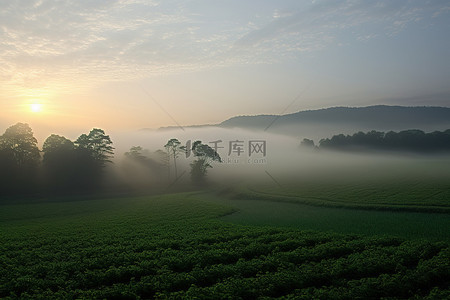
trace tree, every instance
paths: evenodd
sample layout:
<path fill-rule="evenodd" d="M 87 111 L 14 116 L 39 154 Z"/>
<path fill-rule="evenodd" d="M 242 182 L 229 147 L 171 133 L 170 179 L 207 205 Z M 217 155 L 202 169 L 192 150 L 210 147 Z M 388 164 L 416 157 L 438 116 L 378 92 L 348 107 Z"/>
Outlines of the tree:
<path fill-rule="evenodd" d="M 123 170 L 126 174 L 126 180 L 129 185 L 138 188 L 148 188 L 158 182 L 162 183 L 165 166 L 164 161 L 168 159 L 167 153 L 161 150 L 154 152 L 152 152 L 140 146 L 132 146 L 129 151 L 124 154 L 125 158 L 122 162 L 122 166 Z"/>
<path fill-rule="evenodd" d="M 76 189 L 85 191 L 86 190 L 93 190 L 99 188 L 105 174 L 103 171 L 107 163 L 111 162 L 110 158 L 113 158 L 113 151 L 112 142 L 109 136 L 101 129 L 94 128 L 87 134 L 83 134 L 74 142 L 75 148 L 75 159 L 76 164 L 73 170 L 74 181 L 73 185 Z"/>
<path fill-rule="evenodd" d="M 43 146 L 44 158 L 43 156 L 44 161 L 51 159 L 53 155 L 62 154 L 69 151 L 73 151 L 75 148 L 74 143 L 68 139 L 62 136 L 51 134 L 44 142 Z"/>
<path fill-rule="evenodd" d="M 103 168 L 107 163 L 112 161 L 109 159 L 113 157 L 114 147 L 111 146 L 112 142 L 109 136 L 101 129 L 94 128 L 90 131 L 88 135 L 82 134 L 75 142 L 76 148 L 80 151 L 88 153 L 94 160 L 97 163 Z"/>
<path fill-rule="evenodd" d="M 0 188 L 1 194 L 6 195 L 11 193 L 11 194 L 15 193 L 19 186 L 18 178 L 20 178 L 19 174 L 19 169 L 16 163 L 13 151 L 10 149 L 4 148 L 0 148 Z"/>
<path fill-rule="evenodd" d="M 433 152 L 446 152 L 450 151 L 450 130 L 442 132 L 437 131 L 429 133 L 426 133 L 420 130 L 413 129 L 396 132 L 390 131 L 386 133 L 372 130 L 366 133 L 360 132 L 350 135 L 345 136 L 342 134 L 333 136 L 331 139 L 322 139 L 320 142 L 320 148 L 326 148 L 344 150 L 372 150 L 395 151 L 402 151 L 426 153 Z"/>
<path fill-rule="evenodd" d="M 167 159 L 167 154 L 163 151 L 159 150 L 152 154 L 148 149 L 144 149 L 140 146 L 134 146 L 130 148 L 130 151 L 125 153 L 125 157 L 149 169 L 154 173 L 160 174 L 163 163 L 160 159 L 158 151 L 161 151 L 163 156 Z"/>
<path fill-rule="evenodd" d="M 18 123 L 8 128 L 5 132 L 0 138 L 0 150 L 5 153 L 9 152 L 12 156 L 17 166 L 36 166 L 39 162 L 40 158 L 40 154 L 39 150 L 37 146 L 37 141 L 33 134 L 32 130 L 28 124 L 22 123 Z"/>
<path fill-rule="evenodd" d="M 159 149 L 155 151 L 152 156 L 154 157 L 154 159 L 160 163 L 165 166 L 169 166 L 169 157 L 167 153 L 162 150 Z"/>
<path fill-rule="evenodd" d="M 168 141 L 164 147 L 165 147 L 170 157 L 171 156 L 173 158 L 174 164 L 175 178 L 178 178 L 177 173 L 177 167 L 176 162 L 178 157 L 180 153 L 185 153 L 186 149 L 186 147 L 185 146 L 181 146 L 181 144 L 178 139 L 173 138 Z"/>
<path fill-rule="evenodd" d="M 317 150 L 317 146 L 316 148 L 314 141 L 310 139 L 305 138 L 301 141 L 300 146 L 306 148 L 313 149 Z"/>
<path fill-rule="evenodd" d="M 52 134 L 44 141 L 43 148 L 44 155 L 43 160 L 44 173 L 47 179 L 48 189 L 55 191 L 65 191 L 72 188 L 77 180 L 76 176 L 77 172 L 76 171 L 80 166 L 77 160 L 74 143 L 68 139 L 62 136 Z"/>
<path fill-rule="evenodd" d="M 130 148 L 130 151 L 125 153 L 125 156 L 128 158 L 138 162 L 143 162 L 147 159 L 146 158 L 142 153 L 143 149 L 141 146 L 134 146 Z"/>
<path fill-rule="evenodd" d="M 207 169 L 212 167 L 211 163 L 215 161 L 222 162 L 222 161 L 218 153 L 208 145 L 204 144 L 200 141 L 195 141 L 192 147 L 192 151 L 196 159 L 190 164 L 191 168 L 191 177 L 195 184 L 203 184 L 205 180 L 205 177 L 207 173 Z"/>
<path fill-rule="evenodd" d="M 170 158 L 168 154 L 169 153 L 159 149 L 153 153 L 154 160 L 160 163 L 161 167 L 167 167 L 167 172 L 168 180 L 170 180 Z"/>
<path fill-rule="evenodd" d="M 37 180 L 38 165 L 40 161 L 40 153 L 37 146 L 37 142 L 29 125 L 24 123 L 18 123 L 6 129 L 4 134 L 0 138 L 0 190 L 2 194 L 12 193 L 13 194 L 30 192 L 35 191 Z"/>

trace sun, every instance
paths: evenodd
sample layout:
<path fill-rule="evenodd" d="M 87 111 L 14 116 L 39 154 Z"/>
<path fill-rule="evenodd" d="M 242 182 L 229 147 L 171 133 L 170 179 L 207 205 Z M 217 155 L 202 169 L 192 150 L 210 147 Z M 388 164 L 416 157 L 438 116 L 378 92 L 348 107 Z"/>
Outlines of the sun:
<path fill-rule="evenodd" d="M 36 113 L 41 112 L 42 109 L 42 105 L 39 103 L 33 103 L 29 105 L 31 106 L 30 107 L 31 111 Z"/>

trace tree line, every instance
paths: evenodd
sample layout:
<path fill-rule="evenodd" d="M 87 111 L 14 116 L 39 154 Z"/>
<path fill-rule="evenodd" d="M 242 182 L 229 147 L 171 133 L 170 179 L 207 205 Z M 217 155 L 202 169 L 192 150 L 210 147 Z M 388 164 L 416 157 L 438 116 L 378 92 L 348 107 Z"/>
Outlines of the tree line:
<path fill-rule="evenodd" d="M 152 153 L 152 152 L 139 146 L 135 146 L 131 147 L 130 151 L 125 153 L 125 157 L 151 170 L 155 173 L 163 174 L 165 170 L 169 184 L 172 184 L 179 180 L 182 175 L 183 177 L 184 172 L 180 174 L 177 163 L 180 155 L 184 155 L 188 157 L 192 154 L 194 159 L 190 164 L 190 173 L 191 181 L 196 185 L 201 186 L 206 184 L 206 176 L 209 168 L 212 168 L 212 162 L 222 162 L 221 158 L 217 152 L 214 149 L 198 140 L 192 143 L 192 144 L 188 142 L 186 146 L 182 145 L 178 139 L 172 137 L 164 146 L 166 151 L 158 150 Z"/>
<path fill-rule="evenodd" d="M 127 184 L 123 180 L 113 176 L 114 172 L 106 172 L 107 165 L 111 163 L 114 153 L 113 141 L 102 129 L 94 128 L 88 133 L 80 135 L 77 139 L 73 141 L 61 135 L 51 134 L 44 142 L 41 150 L 37 147 L 38 142 L 28 124 L 18 123 L 9 127 L 0 138 L 0 196 L 6 196 L 42 193 L 89 193 L 100 189 L 104 184 L 107 173 L 109 173 L 109 188 L 119 189 Z M 165 151 L 159 150 L 152 152 L 139 146 L 133 146 L 124 156 L 125 160 L 134 164 L 129 170 L 133 180 L 137 179 L 141 174 L 136 174 L 138 169 L 143 169 L 142 184 L 149 188 L 153 183 L 150 174 L 159 179 L 159 183 L 172 184 L 178 181 L 183 173 L 179 174 L 177 162 L 181 154 L 193 155 L 194 159 L 190 165 L 190 171 L 192 182 L 198 185 L 205 185 L 207 170 L 212 167 L 212 161 L 221 161 L 220 156 L 210 147 L 197 140 L 192 145 L 182 146 L 178 139 L 172 138 L 164 146 Z M 166 172 L 167 177 L 162 179 Z"/>
<path fill-rule="evenodd" d="M 60 135 L 52 134 L 43 143 L 42 152 L 38 148 L 36 139 L 30 126 L 24 123 L 18 123 L 6 129 L 5 133 L 0 136 L 0 187 L 2 195 L 12 195 L 51 191 L 55 192 L 62 191 L 68 192 L 77 190 L 90 191 L 97 187 L 102 177 L 103 169 L 113 156 L 114 147 L 110 138 L 102 129 L 94 128 L 87 134 L 82 134 L 74 142 Z"/>
<path fill-rule="evenodd" d="M 343 150 L 372 150 L 395 151 L 425 153 L 450 152 L 450 129 L 443 131 L 437 131 L 426 133 L 420 130 L 406 130 L 398 132 L 390 131 L 387 133 L 373 130 L 366 133 L 362 132 L 358 132 L 352 135 L 345 135 L 343 134 L 335 135 L 331 138 L 321 139 L 317 147 L 311 139 L 304 139 L 301 143 L 302 146 L 311 147 L 318 149 Z"/>

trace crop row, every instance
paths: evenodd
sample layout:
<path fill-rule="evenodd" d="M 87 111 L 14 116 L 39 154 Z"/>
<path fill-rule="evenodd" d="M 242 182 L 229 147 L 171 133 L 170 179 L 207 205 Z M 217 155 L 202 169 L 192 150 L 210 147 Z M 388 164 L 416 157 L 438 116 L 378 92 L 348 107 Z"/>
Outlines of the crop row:
<path fill-rule="evenodd" d="M 404 298 L 434 296 L 441 298 L 449 294 L 450 270 L 450 249 L 447 243 L 420 241 L 408 241 L 387 237 L 368 237 L 272 228 L 246 227 L 219 222 L 214 217 L 226 212 L 227 208 L 215 207 L 191 197 L 179 195 L 160 199 L 140 200 L 131 209 L 125 201 L 120 209 L 116 207 L 110 213 L 98 214 L 95 219 L 89 214 L 82 214 L 65 222 L 59 218 L 45 218 L 39 221 L 5 222 L 5 230 L 0 233 L 0 298 L 45 299 L 104 299 L 175 298 L 211 298 L 253 299 L 269 297 L 342 298 L 395 297 Z"/>

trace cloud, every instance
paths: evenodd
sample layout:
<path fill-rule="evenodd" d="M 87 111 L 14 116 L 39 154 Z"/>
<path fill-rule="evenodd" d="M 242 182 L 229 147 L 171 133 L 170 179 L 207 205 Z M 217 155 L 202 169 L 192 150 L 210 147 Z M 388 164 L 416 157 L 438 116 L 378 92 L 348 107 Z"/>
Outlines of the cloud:
<path fill-rule="evenodd" d="M 158 3 L 147 1 L 72 1 L 58 2 L 42 0 L 28 2 L 20 5 L 16 2 L 0 4 L 0 51 L 1 78 L 10 86 L 31 87 L 56 84 L 56 82 L 69 81 L 73 84 L 97 81 L 106 81 L 120 78 L 127 79 L 138 70 L 142 72 L 170 72 L 179 65 L 192 65 L 188 44 L 193 42 L 189 29 L 192 22 L 189 17 L 175 10 L 168 14 L 159 8 Z"/>
<path fill-rule="evenodd" d="M 252 9 L 243 10 L 236 19 L 230 19 L 231 13 L 221 18 L 214 15 L 214 9 L 206 10 L 207 16 L 198 8 L 192 9 L 189 4 L 181 1 L 107 0 L 74 0 L 62 1 L 37 0 L 33 1 L 3 1 L 0 5 L 0 78 L 3 91 L 13 94 L 22 89 L 47 89 L 56 88 L 65 90 L 85 88 L 99 82 L 115 80 L 128 80 L 155 74 L 170 73 L 211 68 L 236 64 L 270 63 L 298 53 L 317 51 L 340 41 L 341 34 L 356 32 L 354 40 L 366 40 L 378 37 L 380 26 L 384 35 L 395 35 L 412 23 L 431 16 L 435 17 L 449 12 L 448 5 L 443 2 L 434 2 L 427 4 L 417 1 L 409 2 L 395 1 L 314 1 L 310 6 L 300 5 L 295 10 L 284 7 L 274 9 L 259 18 L 251 14 Z"/>
<path fill-rule="evenodd" d="M 325 48 L 333 41 L 339 41 L 339 37 L 343 34 L 354 34 L 357 40 L 367 40 L 381 35 L 390 36 L 397 34 L 404 29 L 411 23 L 418 22 L 423 18 L 445 12 L 447 6 L 425 4 L 419 1 L 376 1 L 350 0 L 348 1 L 314 1 L 310 7 L 293 10 L 290 14 L 282 16 L 276 11 L 272 21 L 264 26 L 249 32 L 240 38 L 234 45 L 238 48 L 258 48 L 267 43 L 290 45 L 297 43 L 298 47 L 284 47 L 285 52 L 294 51 L 312 51 Z"/>

